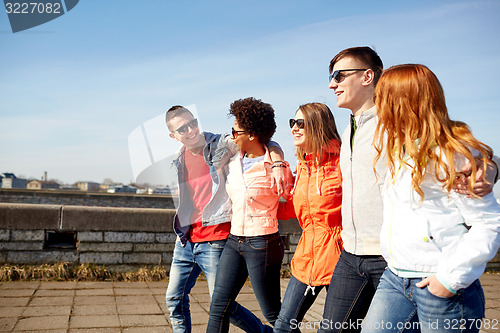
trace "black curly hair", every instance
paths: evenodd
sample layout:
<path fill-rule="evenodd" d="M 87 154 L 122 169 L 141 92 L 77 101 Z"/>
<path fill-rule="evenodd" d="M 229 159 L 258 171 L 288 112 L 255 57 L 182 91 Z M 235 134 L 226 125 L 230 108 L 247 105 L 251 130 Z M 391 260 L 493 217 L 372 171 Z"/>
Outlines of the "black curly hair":
<path fill-rule="evenodd" d="M 274 110 L 271 105 L 253 97 L 247 97 L 249 98 L 239 99 L 230 104 L 229 115 L 233 115 L 236 119 L 237 122 L 240 127 L 251 135 L 255 137 L 263 144 L 268 144 L 276 129 L 276 126 Z"/>

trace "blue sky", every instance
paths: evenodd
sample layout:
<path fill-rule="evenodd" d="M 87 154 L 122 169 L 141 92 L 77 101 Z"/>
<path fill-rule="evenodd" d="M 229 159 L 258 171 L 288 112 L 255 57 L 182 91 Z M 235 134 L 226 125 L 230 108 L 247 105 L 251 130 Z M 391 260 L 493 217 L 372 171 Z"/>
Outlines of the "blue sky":
<path fill-rule="evenodd" d="M 500 1 L 362 1 L 350 2 L 331 1 L 179 1 L 81 0 L 74 9 L 57 19 L 29 30 L 12 34 L 6 12 L 0 12 L 0 172 L 11 172 L 27 177 L 40 178 L 46 170 L 49 176 L 66 183 L 88 180 L 100 182 L 106 178 L 125 183 L 134 181 L 128 151 L 128 136 L 140 124 L 163 113 L 173 104 L 195 105 L 205 130 L 228 133 L 233 122 L 227 115 L 229 104 L 236 99 L 252 96 L 273 104 L 279 128 L 274 138 L 284 147 L 287 158 L 294 163 L 294 151 L 287 121 L 301 104 L 314 101 L 324 102 L 332 109 L 341 133 L 347 123 L 349 111 L 337 108 L 334 93 L 328 90 L 328 65 L 331 58 L 343 48 L 365 45 L 376 48 L 386 68 L 399 63 L 423 63 L 436 73 L 444 87 L 451 117 L 468 123 L 477 137 L 493 147 L 497 154 L 500 150 L 500 94 L 497 88 L 497 68 L 500 61 Z"/>

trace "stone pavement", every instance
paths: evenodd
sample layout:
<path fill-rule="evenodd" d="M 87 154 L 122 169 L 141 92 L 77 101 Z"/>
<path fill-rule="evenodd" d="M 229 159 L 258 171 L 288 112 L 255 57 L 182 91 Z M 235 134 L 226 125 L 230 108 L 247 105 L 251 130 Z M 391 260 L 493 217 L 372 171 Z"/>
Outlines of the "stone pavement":
<path fill-rule="evenodd" d="M 68 333 L 101 332 L 105 333 L 126 332 L 172 332 L 166 312 L 164 296 L 168 282 L 0 282 L 0 332 L 41 332 Z M 489 328 L 481 332 L 500 332 L 500 274 L 485 275 L 481 279 L 486 296 L 487 316 Z M 191 307 L 193 326 L 193 332 L 205 332 L 206 324 L 208 320 L 209 299 L 206 281 L 199 280 L 192 292 L 191 299 Z M 314 323 L 321 321 L 325 295 L 324 289 L 320 294 L 316 302 L 306 315 L 303 332 L 315 332 Z M 237 300 L 264 320 L 249 283 L 246 284 Z M 282 279 L 282 296 L 289 280 Z M 239 332 L 233 325 L 230 332 Z"/>

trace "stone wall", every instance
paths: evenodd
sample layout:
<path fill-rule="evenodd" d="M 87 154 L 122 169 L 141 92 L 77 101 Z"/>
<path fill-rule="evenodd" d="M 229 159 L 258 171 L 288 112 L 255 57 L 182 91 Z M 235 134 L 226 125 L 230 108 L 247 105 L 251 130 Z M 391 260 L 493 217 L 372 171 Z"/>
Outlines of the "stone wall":
<path fill-rule="evenodd" d="M 104 265 L 109 268 L 120 271 L 136 269 L 145 265 L 163 265 L 169 272 L 176 236 L 172 229 L 172 223 L 175 211 L 171 209 L 155 209 L 111 208 L 52 205 L 12 204 L 0 203 L 0 263 L 23 264 L 38 264 L 64 262 L 80 264 L 85 263 Z M 296 220 L 280 221 L 280 231 L 285 243 L 284 269 L 289 269 L 289 264 L 301 234 L 301 230 Z"/>
<path fill-rule="evenodd" d="M 118 271 L 131 270 L 146 265 L 163 265 L 169 271 L 176 236 L 172 229 L 172 221 L 175 213 L 174 209 L 157 209 L 111 208 L 53 205 L 13 204 L 0 203 L 0 263 L 25 264 L 38 264 L 62 262 L 99 264 Z M 283 262 L 283 269 L 289 269 L 289 265 L 301 235 L 301 230 L 296 219 L 287 221 L 280 221 L 279 228 L 285 244 L 285 254 Z M 499 252 L 487 266 L 487 270 L 500 272 L 500 254 Z"/>
<path fill-rule="evenodd" d="M 174 209 L 174 203 L 172 195 L 142 195 L 122 193 L 106 193 L 74 191 L 48 190 L 9 189 L 0 189 L 0 203 L 18 203 L 33 204 L 56 205 L 96 206 L 97 207 L 119 207 L 142 208 L 155 208 L 162 209 L 169 208 Z"/>

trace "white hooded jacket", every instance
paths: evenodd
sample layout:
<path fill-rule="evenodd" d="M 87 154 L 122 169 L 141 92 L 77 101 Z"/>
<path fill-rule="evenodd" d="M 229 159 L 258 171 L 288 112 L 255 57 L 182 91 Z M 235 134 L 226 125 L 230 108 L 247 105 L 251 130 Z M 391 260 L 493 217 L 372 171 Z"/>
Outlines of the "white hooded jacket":
<path fill-rule="evenodd" d="M 454 290 L 464 289 L 481 276 L 488 261 L 495 256 L 500 246 L 500 207 L 491 193 L 481 198 L 468 198 L 455 192 L 449 193 L 444 191 L 441 184 L 428 174 L 424 178 L 421 187 L 425 195 L 423 202 L 417 192 L 412 189 L 410 170 L 403 166 L 396 165 L 396 172 L 394 179 L 388 174 L 382 192 L 384 207 L 384 220 L 380 238 L 382 253 L 389 266 L 401 270 L 436 273 L 438 278 L 445 281 Z M 457 171 L 467 161 L 462 155 L 455 159 Z"/>

